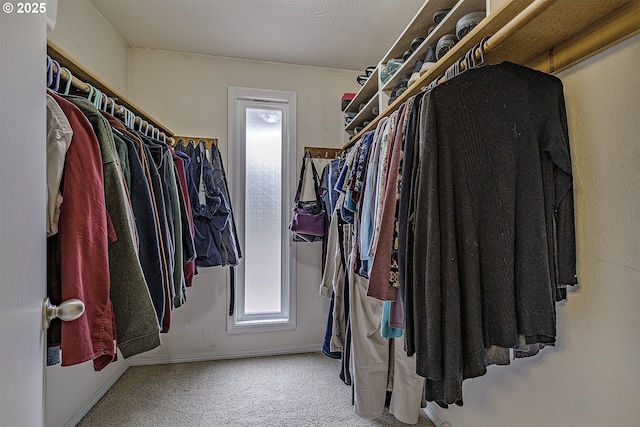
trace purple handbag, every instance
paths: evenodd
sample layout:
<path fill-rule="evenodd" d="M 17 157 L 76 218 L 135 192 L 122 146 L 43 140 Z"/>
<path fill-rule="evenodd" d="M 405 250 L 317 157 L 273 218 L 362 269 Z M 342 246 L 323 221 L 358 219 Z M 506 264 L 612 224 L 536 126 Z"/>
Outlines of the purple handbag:
<path fill-rule="evenodd" d="M 325 228 L 326 214 L 322 204 L 319 186 L 320 180 L 316 169 L 309 151 L 307 151 L 303 158 L 297 190 L 294 203 L 292 219 L 289 225 L 289 229 L 293 232 L 294 241 L 298 241 L 311 242 L 321 240 L 325 232 Z M 304 179 L 307 158 L 311 164 L 316 200 L 306 201 L 300 201 L 302 186 Z"/>

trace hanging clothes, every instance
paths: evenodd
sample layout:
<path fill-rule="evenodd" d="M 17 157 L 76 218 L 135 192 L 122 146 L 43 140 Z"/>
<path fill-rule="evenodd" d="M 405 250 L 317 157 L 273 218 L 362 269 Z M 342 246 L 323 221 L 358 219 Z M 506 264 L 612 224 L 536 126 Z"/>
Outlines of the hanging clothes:
<path fill-rule="evenodd" d="M 393 237 L 396 214 L 396 206 L 398 183 L 398 174 L 403 142 L 403 133 L 406 111 L 410 110 L 410 106 L 403 104 L 398 111 L 398 118 L 394 128 L 392 137 L 390 141 L 388 171 L 380 179 L 386 181 L 384 187 L 380 192 L 379 207 L 378 211 L 379 223 L 377 237 L 375 241 L 375 251 L 372 261 L 369 284 L 367 294 L 378 299 L 395 302 L 397 290 L 395 286 L 390 286 L 392 264 Z M 392 267 L 397 269 L 397 265 Z"/>
<path fill-rule="evenodd" d="M 426 399 L 445 407 L 451 403 L 462 404 L 462 381 L 484 374 L 490 364 L 507 365 L 511 357 L 531 357 L 544 347 L 556 343 L 555 303 L 566 298 L 566 287 L 576 283 L 571 163 L 561 81 L 556 78 L 509 62 L 469 70 L 408 100 L 387 118 L 380 119 L 374 132 L 365 133 L 346 154 L 347 160 L 359 156 L 367 139 L 372 140 L 358 203 L 341 200 L 341 213 L 348 204 L 354 225 L 350 233 L 346 268 L 351 299 L 347 307 L 333 308 L 333 315 L 348 311 L 346 334 L 351 343 L 351 367 L 357 411 L 374 416 L 385 389 L 384 377 L 391 382 L 394 372 L 387 368 L 383 337 L 392 338 L 404 333 L 402 356 L 414 361 L 415 373 L 423 381 Z M 324 275 L 320 293 L 331 297 L 332 281 Z M 324 265 L 325 273 L 334 274 L 340 266 Z M 343 342 L 339 328 L 330 339 Z M 349 182 L 350 171 L 343 168 L 343 182 Z M 330 222 L 329 245 L 334 234 L 334 224 Z M 327 265 L 338 258 L 327 256 Z M 341 183 L 339 190 L 349 187 Z"/>
<path fill-rule="evenodd" d="M 425 128 L 420 143 L 413 253 L 414 290 L 423 283 L 427 293 L 413 296 L 415 310 L 412 321 L 415 328 L 418 373 L 427 378 L 427 399 L 449 404 L 462 402 L 462 380 L 486 373 L 485 355 L 491 347 L 520 348 L 522 341 L 528 345 L 554 345 L 556 337 L 555 302 L 567 285 L 576 284 L 571 163 L 561 81 L 557 78 L 510 63 L 469 70 L 432 90 L 426 107 Z"/>
<path fill-rule="evenodd" d="M 178 188 L 180 197 L 179 196 L 181 218 L 181 222 L 183 231 L 182 235 L 183 255 L 183 267 L 185 283 L 187 287 L 191 287 L 195 272 L 195 259 L 196 255 L 193 237 L 195 232 L 188 191 L 187 176 L 186 172 L 190 163 L 190 159 L 185 155 L 172 149 L 172 154 L 176 169 L 176 174 L 179 184 Z"/>
<path fill-rule="evenodd" d="M 157 223 L 155 207 L 147 174 L 146 157 L 140 157 L 140 150 L 142 142 L 134 133 L 129 131 L 121 122 L 114 117 L 102 112 L 103 116 L 108 120 L 114 132 L 114 136 L 124 142 L 127 148 L 130 183 L 128 190 L 134 217 L 139 219 L 135 223 L 138 239 L 138 255 L 155 311 L 158 325 L 162 324 L 165 307 L 165 294 L 163 261 L 161 257 L 159 238 L 159 227 Z"/>
<path fill-rule="evenodd" d="M 414 215 L 410 215 L 409 212 L 414 212 L 416 195 L 414 189 L 414 184 L 417 180 L 418 157 L 417 152 L 419 148 L 420 127 L 423 122 L 419 119 L 424 115 L 422 111 L 428 103 L 429 92 L 423 92 L 416 96 L 409 113 L 403 156 L 402 171 L 402 184 L 400 195 L 397 218 L 398 228 L 398 278 L 399 284 L 398 291 L 402 296 L 402 319 L 396 319 L 394 327 L 404 327 L 405 347 L 407 354 L 415 354 L 415 341 L 413 323 L 409 324 L 405 319 L 414 319 L 414 308 L 412 298 L 414 294 L 414 284 L 411 257 L 413 252 L 414 236 Z"/>
<path fill-rule="evenodd" d="M 65 299 L 77 298 L 85 302 L 86 311 L 77 321 L 63 323 L 54 318 L 47 334 L 47 364 L 60 363 L 60 347 L 62 351 L 62 365 L 67 366 L 93 360 L 95 370 L 100 370 L 116 358 L 116 346 L 126 358 L 160 346 L 160 333 L 169 331 L 172 310 L 186 303 L 186 291 L 197 272 L 195 266 L 194 224 L 189 195 L 189 171 L 191 159 L 183 153 L 176 153 L 166 143 L 155 138 L 155 129 L 148 135 L 149 126 L 142 133 L 143 119 L 137 131 L 126 127 L 133 126 L 133 116 L 125 107 L 127 126 L 103 110 L 111 100 L 90 85 L 89 98 L 67 95 L 71 85 L 68 81 L 64 97 L 52 92 L 47 95 L 47 195 L 47 258 L 48 294 L 52 303 L 58 305 Z M 234 222 L 228 222 L 228 229 L 223 231 L 223 242 L 230 248 L 225 258 L 236 264 L 240 254 Z M 224 184 L 222 192 L 228 200 L 228 191 L 219 153 L 212 152 L 209 159 L 214 164 L 211 179 Z"/>
<path fill-rule="evenodd" d="M 72 139 L 73 131 L 70 124 L 63 111 L 50 94 L 46 94 L 47 128 L 47 233 L 47 237 L 57 233 L 60 208 L 62 201 L 62 195 L 60 191 L 60 186 L 64 166 L 65 156 Z"/>
<path fill-rule="evenodd" d="M 47 251 L 51 259 L 47 266 L 47 289 L 50 302 L 56 306 L 62 303 L 60 276 L 60 263 L 58 255 L 58 236 L 54 237 L 58 232 L 58 225 L 62 198 L 61 185 L 66 153 L 72 140 L 73 132 L 70 124 L 63 111 L 52 96 L 48 92 L 46 96 L 47 138 Z M 59 319 L 53 319 L 47 332 L 47 365 L 60 364 L 60 345 L 61 325 Z"/>
<path fill-rule="evenodd" d="M 135 230 L 132 210 L 118 158 L 112 131 L 108 121 L 103 117 L 98 109 L 87 99 L 68 95 L 66 99 L 76 105 L 89 120 L 99 143 L 102 160 L 105 199 L 108 217 L 114 228 L 116 240 L 109 244 L 108 251 L 110 283 L 110 297 L 114 312 L 117 335 L 117 344 L 125 358 L 150 350 L 160 345 L 159 329 L 154 309 L 137 253 L 137 234 Z"/>
<path fill-rule="evenodd" d="M 194 239 L 196 256 L 195 263 L 197 267 L 209 267 L 214 266 L 237 265 L 241 256 L 241 252 L 230 202 L 228 188 L 219 150 L 214 144 L 208 151 L 201 142 L 197 145 L 190 144 L 186 146 L 178 145 L 176 149 L 184 152 L 190 160 L 187 170 L 189 200 L 191 204 L 195 234 Z"/>
<path fill-rule="evenodd" d="M 222 237 L 223 245 L 227 254 L 226 256 L 228 265 L 237 265 L 242 255 L 238 238 L 228 185 L 220 151 L 214 143 L 207 152 L 207 158 L 211 164 L 211 172 L 214 185 L 219 188 L 228 206 L 230 214 L 229 219 L 222 232 Z M 205 181 L 208 179 L 203 177 Z"/>
<path fill-rule="evenodd" d="M 60 264 L 59 273 L 60 294 L 62 300 L 76 298 L 85 302 L 85 313 L 74 322 L 61 322 L 62 366 L 68 366 L 92 360 L 95 370 L 101 370 L 116 357 L 114 314 L 109 294 L 110 284 L 108 245 L 115 240 L 115 230 L 107 217 L 103 182 L 102 161 L 99 144 L 88 120 L 76 106 L 54 93 L 50 93 L 61 108 L 72 127 L 73 136 L 66 154 L 62 187 L 63 201 L 60 213 L 58 240 L 59 246 L 52 248 L 50 263 Z"/>

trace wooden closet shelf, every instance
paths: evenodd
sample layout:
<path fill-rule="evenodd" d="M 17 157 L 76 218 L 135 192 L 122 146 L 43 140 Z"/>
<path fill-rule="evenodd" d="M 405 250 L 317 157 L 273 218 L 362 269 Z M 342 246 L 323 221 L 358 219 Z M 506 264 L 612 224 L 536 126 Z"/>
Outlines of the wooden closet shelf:
<path fill-rule="evenodd" d="M 405 101 L 444 73 L 451 65 L 463 58 L 467 51 L 484 39 L 493 35 L 509 24 L 514 26 L 513 31 L 504 37 L 500 37 L 499 46 L 494 39 L 491 51 L 487 52 L 486 59 L 487 63 L 513 62 L 546 72 L 554 73 L 573 65 L 610 46 L 620 42 L 640 32 L 640 0 L 585 0 L 581 1 L 549 0 L 511 0 L 504 3 L 497 11 L 493 12 L 457 44 L 426 73 L 367 126 L 352 138 L 343 148 L 348 148 L 354 144 L 364 132 L 374 129 L 380 119 L 391 114 Z M 519 14 L 527 8 L 535 10 L 531 17 L 526 17 L 524 25 L 513 25 L 512 21 L 520 20 L 525 18 Z"/>
<path fill-rule="evenodd" d="M 174 134 L 171 131 L 157 120 L 153 118 L 132 102 L 128 100 L 122 95 L 83 66 L 66 52 L 50 40 L 47 40 L 47 54 L 59 63 L 61 67 L 67 68 L 75 78 L 85 83 L 90 84 L 114 100 L 117 104 L 125 107 L 141 119 L 149 123 L 162 132 L 169 138 Z"/>

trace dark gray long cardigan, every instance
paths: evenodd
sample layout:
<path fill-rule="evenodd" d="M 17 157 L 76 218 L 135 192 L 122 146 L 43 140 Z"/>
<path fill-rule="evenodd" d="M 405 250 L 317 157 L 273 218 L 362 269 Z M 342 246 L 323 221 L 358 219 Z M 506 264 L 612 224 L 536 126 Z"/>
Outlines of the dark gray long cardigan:
<path fill-rule="evenodd" d="M 554 344 L 556 336 L 555 301 L 566 296 L 564 286 L 576 283 L 572 180 L 568 135 L 561 81 L 555 77 L 508 63 L 470 70 L 434 88 L 429 96 L 422 120 L 418 158 L 418 179 L 414 182 L 417 199 L 413 245 L 408 251 L 413 254 L 412 275 L 412 294 L 407 296 L 407 304 L 412 306 L 413 318 L 406 318 L 407 334 L 415 339 L 418 373 L 427 378 L 426 399 L 444 404 L 462 403 L 461 383 L 464 379 L 484 375 L 487 364 L 486 355 L 490 348 L 517 348 L 523 345 Z"/>

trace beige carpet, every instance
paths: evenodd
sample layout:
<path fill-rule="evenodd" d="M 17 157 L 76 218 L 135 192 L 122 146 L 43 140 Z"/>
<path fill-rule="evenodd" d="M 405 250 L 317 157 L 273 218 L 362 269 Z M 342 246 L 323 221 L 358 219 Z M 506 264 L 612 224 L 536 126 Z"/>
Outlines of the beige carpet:
<path fill-rule="evenodd" d="M 77 426 L 133 426 L 137 427 L 192 426 L 274 426 L 407 426 L 385 411 L 383 416 L 374 420 L 365 419 L 356 415 L 351 404 L 351 387 L 345 385 L 338 377 L 340 362 L 318 353 L 162 365 L 130 367 L 125 373 L 81 421 Z M 418 426 L 436 427 L 426 416 L 422 415 Z"/>

